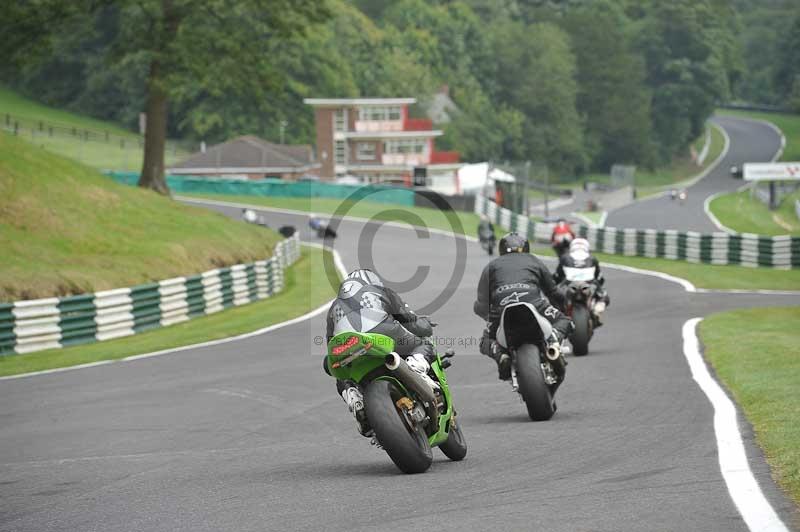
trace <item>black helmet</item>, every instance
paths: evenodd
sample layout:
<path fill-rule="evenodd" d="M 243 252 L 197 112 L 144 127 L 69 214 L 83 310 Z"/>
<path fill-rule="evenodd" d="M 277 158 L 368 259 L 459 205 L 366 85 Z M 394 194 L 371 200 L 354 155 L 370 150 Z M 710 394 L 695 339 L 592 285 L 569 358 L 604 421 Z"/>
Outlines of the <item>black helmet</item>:
<path fill-rule="evenodd" d="M 500 255 L 504 255 L 508 253 L 516 252 L 529 253 L 530 249 L 529 240 L 514 232 L 507 234 L 500 239 L 498 246 Z"/>

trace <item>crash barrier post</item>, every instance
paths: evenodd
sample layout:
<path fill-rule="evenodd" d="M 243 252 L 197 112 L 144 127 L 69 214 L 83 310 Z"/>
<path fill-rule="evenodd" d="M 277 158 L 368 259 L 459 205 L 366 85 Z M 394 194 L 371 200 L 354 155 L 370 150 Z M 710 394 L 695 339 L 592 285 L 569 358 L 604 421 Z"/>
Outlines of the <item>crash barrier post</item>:
<path fill-rule="evenodd" d="M 300 258 L 299 234 L 277 243 L 273 256 L 265 260 L 208 271 L 197 275 L 175 278 L 141 285 L 61 298 L 48 298 L 0 304 L 0 355 L 31 352 L 117 338 L 189 320 L 195 317 L 211 314 L 232 306 L 238 306 L 273 296 L 284 290 L 285 269 Z"/>
<path fill-rule="evenodd" d="M 722 232 L 707 233 L 685 232 L 670 230 L 599 228 L 580 225 L 575 233 L 589 241 L 592 248 L 598 252 L 617 255 L 649 257 L 719 265 L 737 265 L 751 267 L 768 267 L 780 269 L 800 268 L 800 238 L 787 235 L 770 237 L 752 234 L 730 234 Z M 475 213 L 487 215 L 494 224 L 507 230 L 514 230 L 531 240 L 549 244 L 554 223 L 537 222 L 498 206 L 492 201 L 482 196 L 476 197 Z"/>
<path fill-rule="evenodd" d="M 174 193 L 235 195 L 246 196 L 259 196 L 305 198 L 322 198 L 359 200 L 367 198 L 369 201 L 410 206 L 414 205 L 414 191 L 410 189 L 381 185 L 347 185 L 315 181 L 284 181 L 279 179 L 239 180 L 209 177 L 167 175 L 166 180 L 169 187 Z M 107 172 L 115 181 L 128 185 L 134 185 L 138 182 L 139 174 L 130 172 Z"/>

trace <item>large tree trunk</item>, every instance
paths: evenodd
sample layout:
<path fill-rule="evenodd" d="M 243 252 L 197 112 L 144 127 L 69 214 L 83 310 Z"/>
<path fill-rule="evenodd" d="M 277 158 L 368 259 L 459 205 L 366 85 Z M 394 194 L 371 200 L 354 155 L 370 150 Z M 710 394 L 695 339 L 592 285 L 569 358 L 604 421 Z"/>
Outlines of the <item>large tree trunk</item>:
<path fill-rule="evenodd" d="M 164 169 L 167 120 L 167 95 L 163 82 L 160 62 L 156 57 L 151 61 L 148 79 L 148 94 L 146 112 L 146 123 L 144 143 L 144 158 L 140 178 L 138 185 L 144 188 L 149 188 L 167 196 L 170 192 L 165 180 Z"/>

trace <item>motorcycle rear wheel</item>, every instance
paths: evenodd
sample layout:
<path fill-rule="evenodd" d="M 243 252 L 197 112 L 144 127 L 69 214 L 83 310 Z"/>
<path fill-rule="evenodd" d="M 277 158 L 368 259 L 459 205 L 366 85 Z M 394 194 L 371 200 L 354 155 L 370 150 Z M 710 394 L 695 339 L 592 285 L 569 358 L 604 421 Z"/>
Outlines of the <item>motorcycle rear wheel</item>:
<path fill-rule="evenodd" d="M 384 380 L 377 380 L 372 382 L 367 386 L 364 399 L 367 418 L 375 434 L 377 440 L 400 470 L 408 474 L 421 473 L 427 470 L 432 462 L 432 452 L 426 435 L 423 429 L 410 423 L 405 415 L 396 404 L 397 400 L 405 395 L 394 383 Z"/>
<path fill-rule="evenodd" d="M 515 360 L 519 390 L 525 402 L 530 419 L 534 421 L 543 421 L 548 420 L 555 414 L 555 404 L 549 387 L 545 381 L 541 366 L 541 362 L 539 350 L 534 344 L 523 344 L 516 352 Z"/>
<path fill-rule="evenodd" d="M 576 356 L 584 356 L 588 354 L 589 350 L 589 341 L 592 335 L 589 311 L 583 304 L 578 304 L 573 307 L 573 312 L 572 317 L 575 328 L 570 337 L 573 348 L 573 354 Z"/>

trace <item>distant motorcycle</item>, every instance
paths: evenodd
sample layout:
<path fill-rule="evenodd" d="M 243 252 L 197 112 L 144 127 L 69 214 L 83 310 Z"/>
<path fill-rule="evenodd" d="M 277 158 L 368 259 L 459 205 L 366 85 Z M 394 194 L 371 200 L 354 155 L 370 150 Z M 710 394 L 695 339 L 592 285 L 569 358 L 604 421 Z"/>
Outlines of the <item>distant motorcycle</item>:
<path fill-rule="evenodd" d="M 487 229 L 481 229 L 479 233 L 479 240 L 482 247 L 489 255 L 493 255 L 495 248 L 495 235 L 491 230 Z"/>
<path fill-rule="evenodd" d="M 597 286 L 594 281 L 595 267 L 580 268 L 572 267 L 564 267 L 564 273 L 566 280 L 566 314 L 570 316 L 574 324 L 574 329 L 569 338 L 572 345 L 573 355 L 578 356 L 585 356 L 589 350 L 588 344 L 593 335 L 593 331 L 601 313 L 605 310 L 605 301 L 597 297 Z"/>
<path fill-rule="evenodd" d="M 530 419 L 536 421 L 542 421 L 550 419 L 556 411 L 554 396 L 556 390 L 563 380 L 566 364 L 558 346 L 546 344 L 546 339 L 552 334 L 552 327 L 549 321 L 537 311 L 534 305 L 521 301 L 507 303 L 503 308 L 497 333 L 497 342 L 509 351 L 512 358 L 511 381 L 512 390 L 518 392 L 525 403 Z"/>

